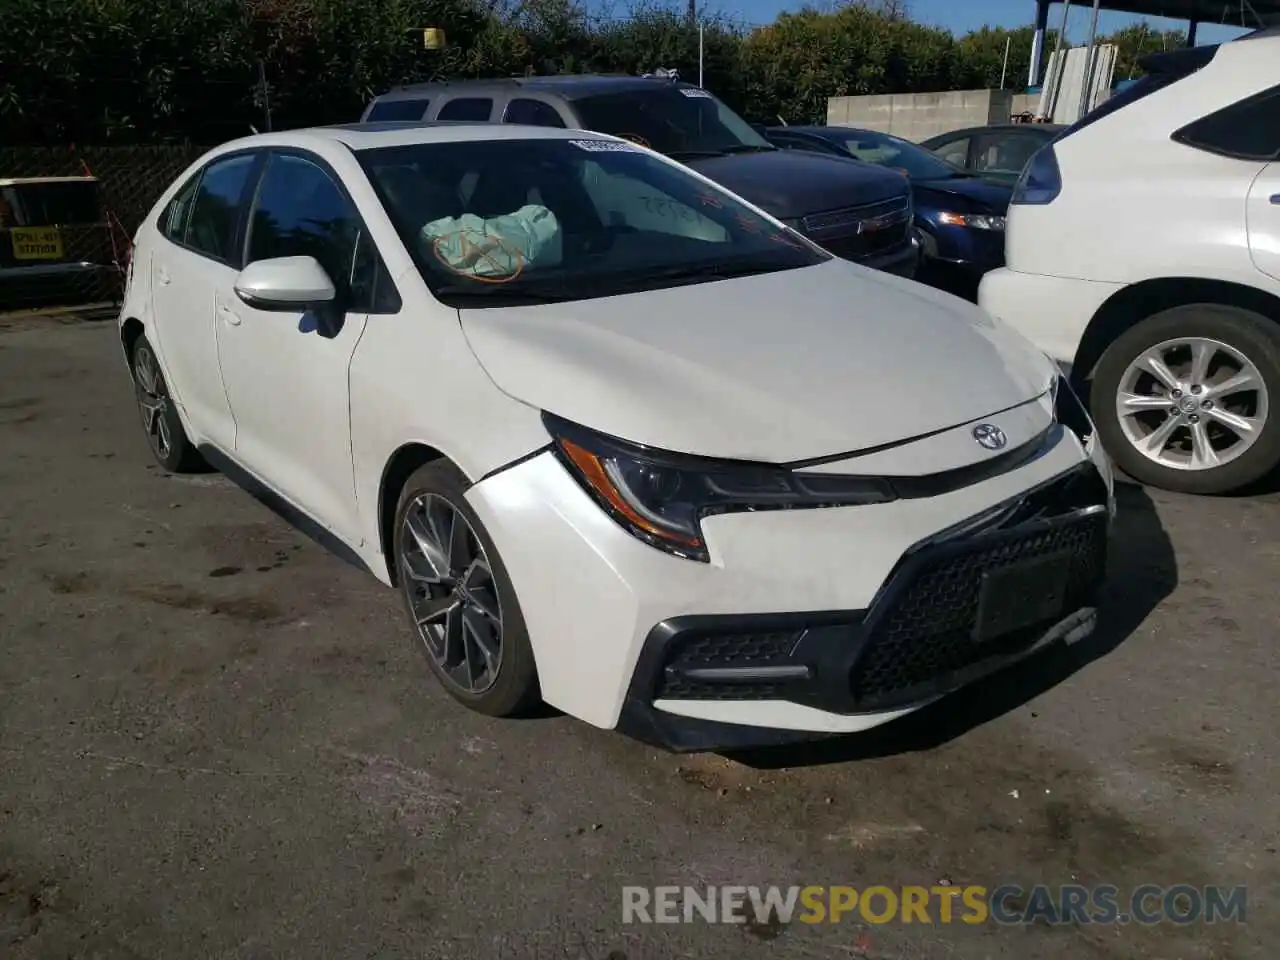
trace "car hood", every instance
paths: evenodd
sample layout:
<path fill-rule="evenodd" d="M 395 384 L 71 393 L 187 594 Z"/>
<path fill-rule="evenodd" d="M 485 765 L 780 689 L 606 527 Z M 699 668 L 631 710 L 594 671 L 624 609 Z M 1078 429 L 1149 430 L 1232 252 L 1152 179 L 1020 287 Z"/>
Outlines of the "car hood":
<path fill-rule="evenodd" d="M 1055 374 L 1051 362 L 1022 337 L 970 304 L 917 284 L 835 259 L 807 268 L 599 299 L 542 305 L 459 310 L 465 334 L 480 363 L 500 389 L 517 400 L 609 435 L 665 450 L 712 457 L 782 463 L 854 452 L 915 438 L 1016 406 L 1043 394 Z"/>
<path fill-rule="evenodd" d="M 1007 214 L 1013 190 L 1012 186 L 988 181 L 977 178 L 962 177 L 950 179 L 912 181 L 918 204 L 933 203 L 943 204 L 949 199 L 957 200 L 965 209 L 952 211 L 959 213 L 985 213 L 1002 216 Z"/>
<path fill-rule="evenodd" d="M 739 154 L 686 161 L 686 165 L 780 219 L 794 219 L 814 214 L 874 203 L 904 195 L 908 188 L 905 178 L 896 172 L 853 160 L 806 151 L 777 149 L 769 152 Z"/>

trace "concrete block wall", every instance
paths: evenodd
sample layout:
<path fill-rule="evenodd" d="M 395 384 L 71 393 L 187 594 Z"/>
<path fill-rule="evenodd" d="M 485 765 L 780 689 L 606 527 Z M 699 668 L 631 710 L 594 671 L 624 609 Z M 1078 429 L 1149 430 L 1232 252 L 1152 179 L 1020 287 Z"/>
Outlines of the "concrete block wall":
<path fill-rule="evenodd" d="M 836 97 L 828 99 L 827 120 L 828 125 L 860 127 L 887 133 L 916 141 L 964 127 L 1009 122 L 1015 99 L 1012 91 L 990 90 L 973 90 L 935 93 Z"/>

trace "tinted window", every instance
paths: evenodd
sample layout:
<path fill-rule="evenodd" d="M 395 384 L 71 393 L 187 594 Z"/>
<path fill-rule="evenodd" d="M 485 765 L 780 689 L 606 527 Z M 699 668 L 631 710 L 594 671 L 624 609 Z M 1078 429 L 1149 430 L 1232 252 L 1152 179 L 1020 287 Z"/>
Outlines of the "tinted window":
<path fill-rule="evenodd" d="M 488 121 L 492 111 L 493 103 L 492 99 L 486 98 L 462 98 L 448 101 L 439 113 L 437 119 L 448 121 L 460 121 L 481 122 Z"/>
<path fill-rule="evenodd" d="M 186 244 L 199 252 L 229 263 L 237 263 L 239 258 L 235 243 L 242 201 L 249 176 L 257 159 L 255 155 L 240 155 L 214 162 L 206 168 L 200 180 L 192 207 L 186 232 Z"/>
<path fill-rule="evenodd" d="M 262 179 L 251 222 L 248 249 L 248 262 L 280 257 L 312 256 L 324 267 L 337 289 L 345 295 L 350 293 L 354 255 L 361 230 L 360 222 L 347 198 L 324 169 L 309 160 L 296 156 L 272 155 Z"/>
<path fill-rule="evenodd" d="M 192 200 L 199 185 L 200 174 L 195 174 L 170 202 L 162 216 L 159 226 L 164 235 L 169 239 L 176 242 L 185 242 L 185 233 Z"/>
<path fill-rule="evenodd" d="M 1173 139 L 1189 146 L 1225 156 L 1245 160 L 1272 161 L 1280 154 L 1280 88 L 1272 88 L 1208 115 L 1176 132 Z"/>
<path fill-rule="evenodd" d="M 718 154 L 754 149 L 765 150 L 773 148 L 765 138 L 735 113 L 704 90 L 655 82 L 652 86 L 615 93 L 586 97 L 573 101 L 583 128 L 628 139 L 679 159 L 681 155 Z"/>
<path fill-rule="evenodd" d="M 566 126 L 556 109 L 546 102 L 527 99 L 514 99 L 507 105 L 504 116 L 504 122 L 508 123 L 533 125 L 549 127 L 562 128 Z"/>
<path fill-rule="evenodd" d="M 394 99 L 377 101 L 369 111 L 366 121 L 410 121 L 421 120 L 429 107 L 429 99 Z"/>
<path fill-rule="evenodd" d="M 958 167 L 966 167 L 968 163 L 968 153 L 970 142 L 970 138 L 966 136 L 935 147 L 932 152 L 943 160 Z"/>
<path fill-rule="evenodd" d="M 845 148 L 854 158 L 894 169 L 909 176 L 924 180 L 949 179 L 965 175 L 955 166 L 948 163 L 918 145 L 891 135 L 869 131 L 859 131 L 842 137 Z"/>
<path fill-rule="evenodd" d="M 693 177 L 688 171 L 624 144 L 598 140 L 521 139 L 422 144 L 362 151 L 359 157 L 425 280 L 440 299 L 459 306 L 485 306 L 523 299 L 583 299 L 812 265 L 828 257 L 796 234 L 755 214 L 730 195 Z"/>

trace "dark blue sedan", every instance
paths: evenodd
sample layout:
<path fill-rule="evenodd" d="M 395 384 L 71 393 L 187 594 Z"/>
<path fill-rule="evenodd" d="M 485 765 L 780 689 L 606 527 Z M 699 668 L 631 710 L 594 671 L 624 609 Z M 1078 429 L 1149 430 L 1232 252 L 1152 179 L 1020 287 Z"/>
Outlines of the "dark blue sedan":
<path fill-rule="evenodd" d="M 1004 264 L 1005 219 L 1012 193 L 1011 186 L 989 182 L 959 169 L 916 144 L 888 134 L 849 127 L 813 126 L 769 127 L 763 132 L 774 145 L 787 149 L 809 150 L 849 157 L 898 170 L 910 178 L 914 195 L 915 221 L 921 236 L 923 259 L 917 278 L 970 298 L 976 297 L 977 285 L 983 274 Z"/>

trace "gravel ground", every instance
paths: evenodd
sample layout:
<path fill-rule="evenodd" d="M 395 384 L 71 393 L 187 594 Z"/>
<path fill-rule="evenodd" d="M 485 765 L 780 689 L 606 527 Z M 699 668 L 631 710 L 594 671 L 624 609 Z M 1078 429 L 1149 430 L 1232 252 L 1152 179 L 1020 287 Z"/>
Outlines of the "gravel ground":
<path fill-rule="evenodd" d="M 1104 629 L 1084 649 L 1048 655 L 872 736 L 784 755 L 674 757 L 560 716 L 498 722 L 463 712 L 433 684 L 411 647 L 393 594 L 317 546 L 219 475 L 169 479 L 151 465 L 111 325 L 41 322 L 0 328 L 0 824 L 0 958 L 474 958 L 624 960 L 679 958 L 1239 958 L 1272 956 L 1277 935 L 1278 768 L 1275 637 L 1280 496 L 1212 501 L 1123 488 Z M 1061 884 L 1248 884 L 1248 924 L 1028 927 L 837 924 L 821 926 L 622 925 L 623 884 Z"/>

